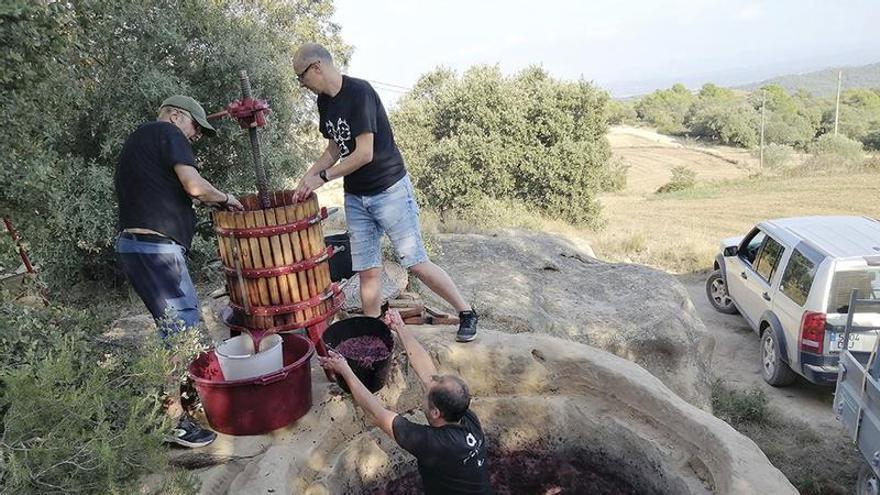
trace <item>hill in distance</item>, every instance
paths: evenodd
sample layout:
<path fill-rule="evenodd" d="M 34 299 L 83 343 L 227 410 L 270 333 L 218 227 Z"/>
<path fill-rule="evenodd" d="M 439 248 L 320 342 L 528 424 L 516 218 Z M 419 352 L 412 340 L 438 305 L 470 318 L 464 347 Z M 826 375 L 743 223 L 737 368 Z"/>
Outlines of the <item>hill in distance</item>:
<path fill-rule="evenodd" d="M 752 91 L 769 84 L 777 84 L 783 87 L 787 92 L 793 92 L 799 89 L 805 89 L 815 95 L 820 96 L 836 95 L 838 75 L 838 71 L 842 69 L 842 90 L 848 89 L 874 87 L 880 87 L 880 63 L 866 65 L 830 68 L 799 74 L 788 74 L 758 82 L 737 86 L 733 88 L 748 91 Z"/>

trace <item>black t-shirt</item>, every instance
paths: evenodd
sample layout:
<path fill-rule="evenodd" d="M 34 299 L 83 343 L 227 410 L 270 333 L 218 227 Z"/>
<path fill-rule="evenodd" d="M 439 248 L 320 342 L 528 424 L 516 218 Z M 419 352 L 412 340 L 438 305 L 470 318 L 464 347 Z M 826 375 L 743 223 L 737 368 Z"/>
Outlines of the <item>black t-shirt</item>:
<path fill-rule="evenodd" d="M 321 134 L 336 143 L 343 158 L 351 154 L 356 148 L 356 137 L 364 133 L 373 132 L 373 160 L 344 177 L 344 190 L 348 193 L 360 195 L 374 195 L 380 193 L 401 179 L 406 173 L 402 157 L 395 143 L 391 127 L 385 110 L 378 95 L 367 81 L 342 75 L 342 85 L 340 91 L 333 97 L 322 94 L 317 98 Z"/>
<path fill-rule="evenodd" d="M 193 151 L 189 141 L 181 130 L 169 122 L 156 121 L 142 125 L 129 136 L 119 157 L 114 177 L 115 188 L 119 206 L 119 229 L 140 228 L 153 230 L 169 237 L 189 250 L 195 225 L 195 214 L 190 196 L 185 191 L 174 169 L 177 164 L 195 166 Z"/>
<path fill-rule="evenodd" d="M 485 438 L 478 417 L 469 409 L 458 424 L 435 427 L 413 423 L 400 415 L 396 416 L 392 426 L 395 440 L 403 448 L 415 456 L 418 462 L 418 468 L 423 481 L 426 495 L 445 494 L 492 494 L 489 480 L 488 461 Z"/>

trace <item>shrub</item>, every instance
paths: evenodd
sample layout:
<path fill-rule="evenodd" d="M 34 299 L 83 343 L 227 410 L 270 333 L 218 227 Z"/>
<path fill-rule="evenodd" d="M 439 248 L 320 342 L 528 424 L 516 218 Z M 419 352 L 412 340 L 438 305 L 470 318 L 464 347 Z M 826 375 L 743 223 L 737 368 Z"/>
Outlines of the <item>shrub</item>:
<path fill-rule="evenodd" d="M 0 307 L 0 328 L 4 329 L 0 350 L 0 422 L 2 441 L 0 451 L 0 493 L 98 493 L 121 494 L 134 492 L 136 480 L 143 474 L 170 471 L 161 437 L 171 425 L 161 406 L 161 396 L 170 376 L 179 375 L 182 370 L 173 364 L 186 362 L 195 346 L 186 344 L 194 339 L 195 332 L 187 332 L 176 337 L 177 351 L 168 351 L 154 338 L 139 355 L 128 350 L 102 349 L 92 340 L 96 331 L 103 327 L 91 313 L 60 307 L 30 308 L 7 302 Z M 194 483 L 190 476 L 172 475 L 162 492 L 170 492 Z"/>
<path fill-rule="evenodd" d="M 734 425 L 747 424 L 762 424 L 768 422 L 769 414 L 767 398 L 762 390 L 755 388 L 745 391 L 727 388 L 722 385 L 720 381 L 716 381 L 713 386 L 712 397 L 713 409 L 716 416 Z"/>
<path fill-rule="evenodd" d="M 634 106 L 639 119 L 656 127 L 659 132 L 669 134 L 680 134 L 686 132 L 685 119 L 687 114 L 695 99 L 694 95 L 683 84 L 676 84 L 667 90 L 657 90 L 639 100 Z"/>
<path fill-rule="evenodd" d="M 703 86 L 696 101 L 691 108 L 685 121 L 689 131 L 693 136 L 735 146 L 750 147 L 758 143 L 758 130 L 760 123 L 760 116 L 746 100 L 728 89 L 719 87 L 710 83 Z"/>
<path fill-rule="evenodd" d="M 808 147 L 810 156 L 803 165 L 804 171 L 820 173 L 844 170 L 855 170 L 860 169 L 865 160 L 865 155 L 863 151 L 863 145 L 859 142 L 841 135 L 826 134 L 821 136 Z"/>
<path fill-rule="evenodd" d="M 765 142 L 799 147 L 803 149 L 815 136 L 819 117 L 818 102 L 808 93 L 803 92 L 795 95 L 789 95 L 780 85 L 768 85 L 763 87 L 761 91 L 754 91 L 749 97 L 750 103 L 760 116 L 762 101 L 765 105 Z"/>
<path fill-rule="evenodd" d="M 637 122 L 638 118 L 634 105 L 630 102 L 613 99 L 609 99 L 607 107 L 607 120 L 610 125 L 631 124 Z"/>
<path fill-rule="evenodd" d="M 790 146 L 782 144 L 769 144 L 764 147 L 763 156 L 764 161 L 763 165 L 765 169 L 772 170 L 780 169 L 784 167 L 790 162 L 794 155 L 794 149 Z M 756 158 L 760 158 L 760 149 L 755 149 L 753 153 Z"/>
<path fill-rule="evenodd" d="M 685 166 L 678 166 L 671 168 L 672 176 L 670 181 L 658 189 L 656 193 L 668 193 L 692 188 L 696 182 L 696 172 Z"/>
<path fill-rule="evenodd" d="M 625 170 L 611 159 L 610 146 L 606 138 L 605 107 L 608 95 L 585 82 L 569 83 L 554 80 L 540 69 L 531 68 L 513 77 L 504 77 L 497 67 L 474 67 L 459 78 L 443 68 L 423 76 L 393 115 L 396 137 L 416 186 L 427 205 L 442 212 L 475 208 L 484 197 L 517 200 L 575 222 L 594 222 L 600 213 L 595 194 L 604 187 L 617 187 Z"/>

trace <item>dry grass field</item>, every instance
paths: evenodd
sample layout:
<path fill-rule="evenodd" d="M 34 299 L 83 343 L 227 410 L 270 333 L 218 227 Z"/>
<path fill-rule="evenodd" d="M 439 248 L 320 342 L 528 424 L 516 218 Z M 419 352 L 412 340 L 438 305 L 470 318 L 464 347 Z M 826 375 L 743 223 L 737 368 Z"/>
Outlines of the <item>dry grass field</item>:
<path fill-rule="evenodd" d="M 763 219 L 790 216 L 836 214 L 880 216 L 880 174 L 853 174 L 841 176 L 781 177 L 756 176 L 757 162 L 747 151 L 725 147 L 692 147 L 643 129 L 619 127 L 611 129 L 609 137 L 615 152 L 629 167 L 627 188 L 620 192 L 601 197 L 607 226 L 599 232 L 586 233 L 597 256 L 602 259 L 642 263 L 680 274 L 709 268 L 719 241 L 725 237 L 744 234 L 755 223 Z M 698 173 L 694 189 L 668 194 L 655 194 L 656 189 L 670 179 L 672 166 L 684 165 Z"/>

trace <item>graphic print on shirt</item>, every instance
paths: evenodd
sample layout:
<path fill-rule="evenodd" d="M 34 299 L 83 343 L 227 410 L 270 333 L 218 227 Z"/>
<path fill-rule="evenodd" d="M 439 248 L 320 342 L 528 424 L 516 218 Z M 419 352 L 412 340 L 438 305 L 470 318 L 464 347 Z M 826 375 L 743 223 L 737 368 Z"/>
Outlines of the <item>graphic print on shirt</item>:
<path fill-rule="evenodd" d="M 468 433 L 465 440 L 469 448 L 473 448 L 469 452 L 467 456 L 462 459 L 462 464 L 467 465 L 468 461 L 475 458 L 480 454 L 480 450 L 482 446 L 482 440 L 477 440 L 475 436 L 471 433 Z M 481 458 L 477 460 L 477 466 L 481 468 L 485 460 Z"/>
<path fill-rule="evenodd" d="M 340 152 L 340 156 L 344 157 L 350 154 L 352 152 L 346 144 L 346 141 L 350 141 L 352 137 L 350 127 L 347 121 L 340 117 L 335 125 L 331 120 L 325 121 L 325 128 L 336 144 Z"/>

